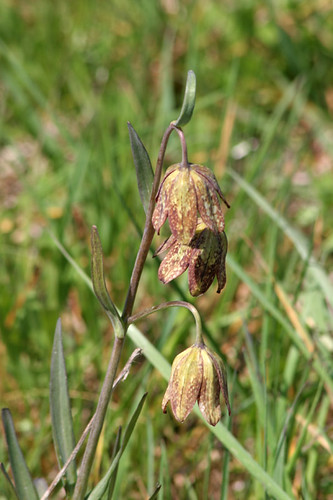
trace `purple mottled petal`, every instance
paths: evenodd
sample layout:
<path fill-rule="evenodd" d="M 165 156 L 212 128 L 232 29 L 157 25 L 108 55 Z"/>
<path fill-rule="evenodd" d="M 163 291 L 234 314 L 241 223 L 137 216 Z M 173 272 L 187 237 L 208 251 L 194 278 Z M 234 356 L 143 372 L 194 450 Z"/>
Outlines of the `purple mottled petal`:
<path fill-rule="evenodd" d="M 164 185 L 167 180 L 169 182 L 168 178 L 174 171 L 179 169 L 180 165 L 181 164 L 176 164 L 172 165 L 167 169 L 163 178 L 160 184 L 156 197 L 156 202 L 158 198 L 162 189 L 164 189 Z"/>
<path fill-rule="evenodd" d="M 221 392 L 222 392 L 224 399 L 226 405 L 228 410 L 229 415 L 231 415 L 231 410 L 229 400 L 227 380 L 227 375 L 224 364 L 221 358 L 214 353 L 210 350 L 206 349 L 207 352 L 209 356 L 210 356 L 215 368 L 217 374 Z"/>
<path fill-rule="evenodd" d="M 227 238 L 225 232 L 220 233 L 221 249 L 220 260 L 217 267 L 217 274 L 218 286 L 217 293 L 220 293 L 225 286 L 226 282 L 226 262 L 225 264 L 228 245 Z"/>
<path fill-rule="evenodd" d="M 187 243 L 191 240 L 195 233 L 197 220 L 197 203 L 194 184 L 191 177 L 189 168 L 183 167 L 178 170 L 178 176 L 173 181 L 168 190 L 168 201 L 167 205 L 170 229 L 177 240 L 183 243 Z"/>
<path fill-rule="evenodd" d="M 217 372 L 211 358 L 204 348 L 202 349 L 203 369 L 203 378 L 198 400 L 198 405 L 201 412 L 210 425 L 215 426 L 219 421 L 221 417 L 220 394 L 220 386 Z"/>
<path fill-rule="evenodd" d="M 155 257 L 168 250 L 175 244 L 176 240 L 176 238 L 172 235 L 164 241 L 157 249 L 154 254 L 153 257 Z"/>
<path fill-rule="evenodd" d="M 167 196 L 165 191 L 163 190 L 162 189 L 158 197 L 157 202 L 155 206 L 152 218 L 152 223 L 154 228 L 157 233 L 158 235 L 160 231 L 160 229 L 165 222 L 167 218 L 168 214 L 166 207 Z"/>
<path fill-rule="evenodd" d="M 211 285 L 217 273 L 218 266 L 220 261 L 220 256 L 221 248 L 218 236 L 208 229 L 204 229 L 196 241 L 194 249 L 190 259 L 188 275 L 189 289 L 192 296 L 197 296 L 206 292 Z"/>
<path fill-rule="evenodd" d="M 216 193 L 207 182 L 205 183 L 202 177 L 193 171 L 192 175 L 195 185 L 197 200 L 198 208 L 201 218 L 208 228 L 215 232 L 223 231 L 224 227 L 224 218 L 223 214 L 218 197 Z"/>
<path fill-rule="evenodd" d="M 167 389 L 165 393 L 162 401 L 162 405 L 161 405 L 163 413 L 166 413 L 167 410 L 166 409 L 170 399 L 170 391 L 171 393 L 170 385 L 170 381 L 167 388 Z"/>
<path fill-rule="evenodd" d="M 175 367 L 172 379 L 172 384 L 170 392 L 170 401 L 172 410 L 175 417 L 178 421 L 183 422 L 187 417 L 191 411 L 198 397 L 202 382 L 202 375 L 203 371 L 201 353 L 201 349 L 197 347 L 193 346 L 185 351 L 186 355 L 179 361 Z"/>
<path fill-rule="evenodd" d="M 167 169 L 166 173 L 160 185 L 156 198 L 156 203 L 153 214 L 152 219 L 152 223 L 155 230 L 159 235 L 160 229 L 165 222 L 168 216 L 168 204 L 169 192 L 170 186 L 178 174 L 177 169 L 179 165 L 178 164 L 172 166 Z"/>
<path fill-rule="evenodd" d="M 171 373 L 167 389 L 163 398 L 162 405 L 162 409 L 165 414 L 167 405 L 170 400 L 171 392 L 172 394 L 172 389 L 173 379 L 175 371 L 176 368 L 183 358 L 186 358 L 188 354 L 189 349 L 187 349 L 178 355 L 177 355 L 172 365 Z"/>
<path fill-rule="evenodd" d="M 166 284 L 179 276 L 188 268 L 191 254 L 192 248 L 186 245 L 182 245 L 180 242 L 176 242 L 171 248 L 169 252 L 163 260 L 159 268 L 158 275 L 159 280 Z"/>
<path fill-rule="evenodd" d="M 205 182 L 207 182 L 211 184 L 211 188 L 216 191 L 228 208 L 230 208 L 229 204 L 225 198 L 221 190 L 216 178 L 214 174 L 208 167 L 201 165 L 192 164 L 191 167 L 200 175 L 204 178 Z"/>

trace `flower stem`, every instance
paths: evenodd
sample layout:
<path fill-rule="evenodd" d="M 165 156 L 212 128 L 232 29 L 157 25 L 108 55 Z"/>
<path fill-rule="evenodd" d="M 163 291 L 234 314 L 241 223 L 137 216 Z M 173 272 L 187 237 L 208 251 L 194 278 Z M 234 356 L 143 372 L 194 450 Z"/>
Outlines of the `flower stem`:
<path fill-rule="evenodd" d="M 131 315 L 139 282 L 145 261 L 147 257 L 152 239 L 154 234 L 154 229 L 152 223 L 152 217 L 155 204 L 155 199 L 159 185 L 166 148 L 170 135 L 174 129 L 179 130 L 173 125 L 169 125 L 164 134 L 161 144 L 156 165 L 150 201 L 146 216 L 146 220 L 143 235 L 136 259 L 133 269 L 129 287 L 122 315 L 122 319 L 125 325 L 126 325 L 128 317 Z"/>
<path fill-rule="evenodd" d="M 114 381 L 124 342 L 124 338 L 115 337 L 112 351 L 108 367 L 99 398 L 94 420 L 80 468 L 80 471 L 73 496 L 73 500 L 80 500 L 84 498 L 87 487 L 90 472 L 95 455 L 99 437 L 102 429 L 107 409 L 111 395 Z"/>
<path fill-rule="evenodd" d="M 122 315 L 124 333 L 124 337 L 115 337 L 114 343 L 106 374 L 101 391 L 98 402 L 94 420 L 82 461 L 78 477 L 73 496 L 73 500 L 83 500 L 86 492 L 90 472 L 93 462 L 99 438 L 112 392 L 112 388 L 120 358 L 128 324 L 128 319 L 132 313 L 135 299 L 140 279 L 154 233 L 154 231 L 151 220 L 155 203 L 155 199 L 159 185 L 166 148 L 170 135 L 175 128 L 174 125 L 169 125 L 164 134 L 162 140 L 157 160 L 149 206 L 147 211 L 144 231 L 133 269 L 126 299 Z"/>
<path fill-rule="evenodd" d="M 174 125 L 173 124 L 174 129 L 177 133 L 180 139 L 182 151 L 182 160 L 181 165 L 184 166 L 188 167 L 189 165 L 188 159 L 187 146 L 184 133 L 182 129 L 177 127 Z"/>
<path fill-rule="evenodd" d="M 187 302 L 183 301 L 167 301 L 169 302 L 162 303 L 158 305 L 142 311 L 128 318 L 128 325 L 133 323 L 151 314 L 161 310 L 166 309 L 170 307 L 183 307 L 188 309 L 192 314 L 195 320 L 196 326 L 196 344 L 200 345 L 203 343 L 202 328 L 201 319 L 199 313 L 195 307 L 191 304 Z"/>

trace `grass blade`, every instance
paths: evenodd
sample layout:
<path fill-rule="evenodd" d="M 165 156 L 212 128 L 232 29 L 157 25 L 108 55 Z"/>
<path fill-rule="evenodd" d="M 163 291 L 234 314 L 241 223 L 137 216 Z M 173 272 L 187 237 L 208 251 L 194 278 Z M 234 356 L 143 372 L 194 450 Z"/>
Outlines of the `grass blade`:
<path fill-rule="evenodd" d="M 153 493 L 149 498 L 149 500 L 154 500 L 158 498 L 158 494 L 162 486 L 160 485 L 162 484 L 157 484 Z"/>
<path fill-rule="evenodd" d="M 290 225 L 287 220 L 270 205 L 259 192 L 233 170 L 229 168 L 227 172 L 264 212 L 272 219 L 289 238 L 293 242 L 296 249 L 303 260 L 305 261 L 309 260 L 309 264 L 308 271 L 325 294 L 327 300 L 333 307 L 333 288 L 325 272 L 313 256 L 309 259 L 309 246 L 304 236 L 297 230 Z"/>
<path fill-rule="evenodd" d="M 280 311 L 267 297 L 233 257 L 230 254 L 227 258 L 227 262 L 232 269 L 243 282 L 248 285 L 252 293 L 259 301 L 262 305 L 279 323 L 283 327 L 299 350 L 307 360 L 312 360 L 312 367 L 318 374 L 325 383 L 330 394 L 333 398 L 333 380 L 332 380 L 329 372 L 320 359 L 316 356 L 313 357 L 300 337 L 298 331 L 293 328 Z"/>
<path fill-rule="evenodd" d="M 112 462 L 110 467 L 105 475 L 92 491 L 88 497 L 88 500 L 101 500 L 107 490 L 109 483 L 123 453 L 126 448 L 142 409 L 144 403 L 147 396 L 146 392 L 142 397 L 128 424 L 124 433 L 124 437 L 120 448 Z"/>
<path fill-rule="evenodd" d="M 11 414 L 9 409 L 6 408 L 2 410 L 2 418 L 8 449 L 10 462 L 14 478 L 16 491 L 19 500 L 38 500 L 38 496 L 32 479 L 17 439 Z"/>
<path fill-rule="evenodd" d="M 117 476 L 118 468 L 118 466 L 117 466 L 110 477 L 108 489 L 108 494 L 107 496 L 108 500 L 111 500 L 113 495 L 115 485 Z M 114 459 L 120 448 L 121 444 L 121 437 L 122 429 L 123 428 L 119 427 L 116 438 L 112 455 L 112 459 Z"/>
<path fill-rule="evenodd" d="M 0 465 L 1 473 L 2 471 L 3 475 L 7 482 L 8 491 L 10 491 L 11 497 L 14 495 L 16 499 L 17 497 L 16 491 L 14 485 L 11 480 L 7 472 L 3 463 L 1 461 Z"/>
<path fill-rule="evenodd" d="M 58 319 L 55 331 L 51 362 L 50 391 L 50 405 L 53 437 L 58 461 L 60 469 L 64 465 L 73 450 L 75 446 L 75 442 L 67 380 L 65 361 L 63 349 L 62 338 L 61 320 Z M 74 459 L 66 471 L 66 489 L 71 492 L 76 482 L 76 464 Z"/>

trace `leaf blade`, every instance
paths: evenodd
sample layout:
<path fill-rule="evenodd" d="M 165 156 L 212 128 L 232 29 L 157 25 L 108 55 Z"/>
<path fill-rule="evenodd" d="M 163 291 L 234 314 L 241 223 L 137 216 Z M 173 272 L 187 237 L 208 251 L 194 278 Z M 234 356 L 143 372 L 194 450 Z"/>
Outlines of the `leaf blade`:
<path fill-rule="evenodd" d="M 10 410 L 7 408 L 2 409 L 2 418 L 8 449 L 10 462 L 14 478 L 16 491 L 17 495 L 20 500 L 38 500 L 38 495 L 28 468 L 19 444 L 17 438 Z"/>
<path fill-rule="evenodd" d="M 96 296 L 110 320 L 113 326 L 116 336 L 120 338 L 124 337 L 124 332 L 119 314 L 115 306 L 110 297 L 106 287 L 104 274 L 103 251 L 101 242 L 98 231 L 96 226 L 92 226 L 91 235 L 91 239 L 92 259 L 91 264 L 92 272 L 91 270 L 93 287 Z"/>
<path fill-rule="evenodd" d="M 120 448 L 116 454 L 106 474 L 90 493 L 87 500 L 101 500 L 107 490 L 110 481 L 118 465 L 120 459 L 127 445 L 133 431 L 142 409 L 144 403 L 148 393 L 144 393 L 142 397 L 137 406 L 126 428 L 122 442 Z"/>
<path fill-rule="evenodd" d="M 56 325 L 51 360 L 50 391 L 50 406 L 53 436 L 58 462 L 61 469 L 73 450 L 75 446 L 75 441 L 68 388 L 67 377 L 62 340 L 61 320 L 59 318 Z M 74 459 L 67 469 L 65 475 L 68 488 L 71 491 L 76 481 L 76 464 Z"/>
<path fill-rule="evenodd" d="M 177 127 L 186 125 L 190 120 L 192 116 L 195 104 L 196 90 L 196 78 L 195 73 L 191 70 L 189 70 L 187 76 L 186 86 L 181 110 L 179 115 L 177 119 L 173 123 Z"/>
<path fill-rule="evenodd" d="M 139 136 L 129 121 L 128 123 L 128 128 L 133 159 L 135 165 L 138 188 L 140 196 L 145 212 L 147 212 L 150 201 L 154 175 L 150 159 L 147 151 Z"/>

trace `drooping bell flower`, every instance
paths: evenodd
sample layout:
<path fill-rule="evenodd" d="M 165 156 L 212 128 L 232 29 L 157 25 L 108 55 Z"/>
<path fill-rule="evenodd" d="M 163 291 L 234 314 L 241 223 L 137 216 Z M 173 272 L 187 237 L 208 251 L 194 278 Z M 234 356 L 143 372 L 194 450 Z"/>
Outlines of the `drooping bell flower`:
<path fill-rule="evenodd" d="M 229 208 L 229 205 L 225 199 L 214 175 L 212 171 L 205 166 L 193 164 L 175 164 L 168 168 L 159 188 L 156 198 L 156 205 L 153 213 L 152 220 L 154 228 L 158 234 L 162 226 L 168 218 L 171 231 L 174 237 L 181 243 L 188 243 L 193 237 L 196 231 L 197 222 L 199 214 L 206 225 L 212 232 L 216 233 L 224 231 L 224 216 L 221 208 L 220 197 Z"/>
<path fill-rule="evenodd" d="M 176 278 L 188 269 L 188 276 L 189 290 L 192 296 L 197 296 L 206 292 L 211 285 L 216 275 L 218 283 L 217 293 L 220 293 L 226 283 L 226 276 L 225 261 L 228 247 L 227 238 L 224 231 L 216 233 L 212 231 L 199 219 L 195 234 L 188 244 L 179 242 L 173 234 L 161 245 L 155 254 L 155 256 L 167 250 L 169 251 L 162 261 L 158 273 L 159 280 L 166 284 Z"/>
<path fill-rule="evenodd" d="M 199 408 L 206 421 L 211 425 L 215 426 L 221 418 L 221 409 L 220 398 L 222 393 L 230 416 L 230 408 L 228 396 L 227 381 L 225 368 L 222 360 L 202 343 L 200 344 L 195 344 L 178 355 L 173 362 L 170 380 L 162 403 L 162 409 L 165 414 L 169 401 L 175 418 L 182 423 L 187 417 L 193 408 L 197 400 Z"/>

